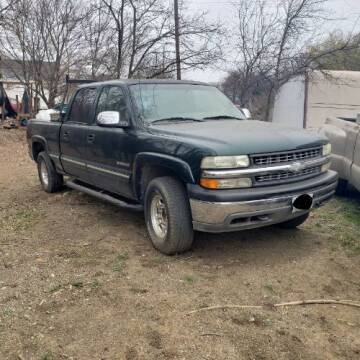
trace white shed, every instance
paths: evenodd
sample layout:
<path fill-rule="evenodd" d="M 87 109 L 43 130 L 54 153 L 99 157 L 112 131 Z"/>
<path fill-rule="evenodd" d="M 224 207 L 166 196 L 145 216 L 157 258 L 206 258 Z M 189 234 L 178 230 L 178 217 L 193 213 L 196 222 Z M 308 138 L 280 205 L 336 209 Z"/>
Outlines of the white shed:
<path fill-rule="evenodd" d="M 322 126 L 328 117 L 355 118 L 360 111 L 360 72 L 348 71 L 326 71 L 326 73 L 316 71 L 309 76 L 299 76 L 289 81 L 281 87 L 275 99 L 272 121 L 276 123 L 280 123 L 299 128 L 317 128 Z"/>

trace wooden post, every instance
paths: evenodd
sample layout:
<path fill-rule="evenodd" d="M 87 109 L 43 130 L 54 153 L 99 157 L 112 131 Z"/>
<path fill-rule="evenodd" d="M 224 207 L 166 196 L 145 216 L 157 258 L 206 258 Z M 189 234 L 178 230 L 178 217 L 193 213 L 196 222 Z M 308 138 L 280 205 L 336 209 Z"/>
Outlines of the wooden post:
<path fill-rule="evenodd" d="M 33 92 L 32 85 L 30 82 L 30 92 L 29 96 L 30 94 L 29 99 L 29 113 L 32 114 L 33 108 Z"/>
<path fill-rule="evenodd" d="M 309 75 L 307 71 L 305 72 L 304 87 L 304 100 L 303 119 L 303 126 L 304 130 L 307 126 L 308 108 L 308 103 L 309 85 Z"/>
<path fill-rule="evenodd" d="M 176 60 L 177 80 L 181 80 L 181 66 L 180 47 L 180 42 L 179 23 L 179 15 L 178 0 L 174 0 L 174 4 L 175 30 L 175 40 Z"/>
<path fill-rule="evenodd" d="M 4 122 L 5 120 L 5 101 L 4 103 L 1 107 L 1 122 Z"/>
<path fill-rule="evenodd" d="M 39 104 L 39 99 L 38 95 L 39 91 L 38 87 L 38 83 L 36 83 L 35 86 L 34 103 L 34 117 L 38 112 L 40 107 Z"/>
<path fill-rule="evenodd" d="M 19 97 L 17 93 L 16 98 L 16 111 L 19 115 L 20 112 L 19 103 Z"/>

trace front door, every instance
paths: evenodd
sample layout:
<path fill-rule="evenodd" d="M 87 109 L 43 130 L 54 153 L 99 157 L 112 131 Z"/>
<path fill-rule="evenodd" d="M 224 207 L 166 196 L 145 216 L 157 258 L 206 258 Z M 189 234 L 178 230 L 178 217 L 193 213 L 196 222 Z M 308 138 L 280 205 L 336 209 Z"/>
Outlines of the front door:
<path fill-rule="evenodd" d="M 86 182 L 92 182 L 86 167 L 86 162 L 88 147 L 91 143 L 92 139 L 92 129 L 94 128 L 95 104 L 97 93 L 96 88 L 83 88 L 76 93 L 71 105 L 69 113 L 64 122 L 61 128 L 60 134 L 61 160 L 63 167 L 66 173 L 76 178 Z"/>
<path fill-rule="evenodd" d="M 88 149 L 88 169 L 92 182 L 103 189 L 129 197 L 133 196 L 130 184 L 131 164 L 129 145 L 131 129 L 116 127 L 103 127 L 95 125 L 92 130 L 94 137 L 94 141 Z M 125 96 L 123 90 L 120 86 L 104 86 L 101 91 L 96 111 L 96 117 L 100 112 L 107 111 L 116 111 L 120 113 L 121 120 L 129 123 L 130 116 Z"/>

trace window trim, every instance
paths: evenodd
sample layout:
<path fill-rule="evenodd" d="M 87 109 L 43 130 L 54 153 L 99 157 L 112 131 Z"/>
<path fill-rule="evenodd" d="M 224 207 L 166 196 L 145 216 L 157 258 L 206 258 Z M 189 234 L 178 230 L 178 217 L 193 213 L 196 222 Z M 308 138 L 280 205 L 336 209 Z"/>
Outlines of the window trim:
<path fill-rule="evenodd" d="M 69 109 L 68 113 L 64 122 L 66 124 L 73 124 L 85 126 L 92 126 L 95 124 L 95 120 L 96 112 L 95 113 L 96 108 L 94 108 L 92 112 L 93 112 L 91 121 L 88 123 L 76 121 L 71 120 L 71 115 L 74 103 L 77 96 L 81 91 L 91 90 L 95 90 L 95 103 L 97 104 L 99 96 L 98 89 L 98 87 L 82 87 L 84 88 L 79 88 L 75 93 L 71 101 L 71 105 Z"/>
<path fill-rule="evenodd" d="M 98 88 L 99 93 L 98 94 L 95 106 L 94 113 L 94 124 L 98 126 L 96 122 L 98 106 L 101 95 L 103 91 L 107 88 L 112 88 L 110 87 L 119 88 L 121 90 L 125 99 L 127 113 L 128 112 L 129 120 L 129 125 L 132 126 L 132 110 L 130 106 L 129 107 L 128 95 L 124 86 L 113 84 L 107 84 Z"/>

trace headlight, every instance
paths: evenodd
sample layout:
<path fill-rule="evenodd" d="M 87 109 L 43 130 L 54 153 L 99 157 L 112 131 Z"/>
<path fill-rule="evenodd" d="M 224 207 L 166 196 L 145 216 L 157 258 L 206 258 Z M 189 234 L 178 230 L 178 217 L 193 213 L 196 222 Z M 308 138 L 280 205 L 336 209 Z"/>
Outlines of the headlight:
<path fill-rule="evenodd" d="M 246 155 L 240 155 L 238 156 L 225 156 L 207 157 L 203 158 L 201 164 L 201 168 L 204 169 L 228 169 L 248 167 L 250 165 L 250 161 L 248 156 Z"/>
<path fill-rule="evenodd" d="M 252 180 L 249 178 L 224 179 L 214 179 L 202 178 L 200 181 L 200 185 L 205 188 L 212 189 L 230 189 L 243 188 L 247 188 L 252 187 Z"/>
<path fill-rule="evenodd" d="M 321 171 L 321 172 L 325 172 L 329 170 L 331 166 L 331 162 L 329 162 L 327 163 L 323 165 L 322 164 Z"/>
<path fill-rule="evenodd" d="M 323 156 L 327 156 L 331 154 L 332 147 L 331 149 L 331 143 L 327 143 L 326 145 L 323 145 L 323 151 L 322 149 Z"/>

